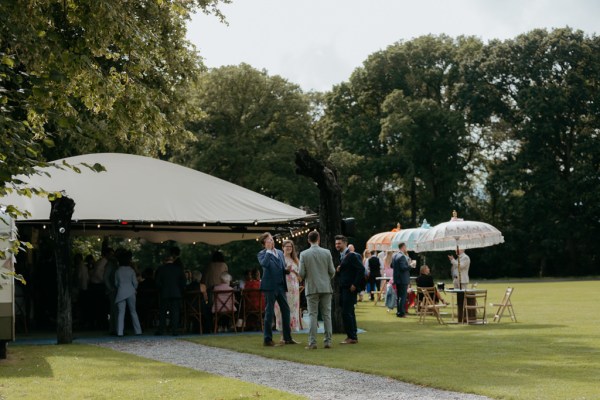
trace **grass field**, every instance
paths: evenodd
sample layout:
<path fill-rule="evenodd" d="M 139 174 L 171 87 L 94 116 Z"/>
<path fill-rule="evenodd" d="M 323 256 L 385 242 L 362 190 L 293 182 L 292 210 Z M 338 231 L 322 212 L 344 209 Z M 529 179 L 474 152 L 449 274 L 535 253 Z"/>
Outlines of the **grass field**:
<path fill-rule="evenodd" d="M 261 386 L 149 360 L 93 345 L 60 345 L 10 346 L 8 359 L 0 361 L 0 399 L 43 399 L 47 400 L 88 399 L 279 399 L 300 399 L 300 397 Z"/>
<path fill-rule="evenodd" d="M 600 399 L 598 380 L 600 373 L 600 281 L 515 282 L 513 300 L 519 323 L 512 323 L 506 315 L 501 323 L 478 326 L 453 325 L 441 326 L 432 318 L 421 326 L 414 315 L 402 320 L 369 302 L 359 304 L 357 311 L 358 326 L 367 331 L 359 335 L 360 343 L 355 346 L 334 345 L 332 350 L 305 351 L 306 335 L 295 335 L 304 345 L 264 348 L 260 335 L 201 336 L 190 340 L 199 343 L 282 359 L 335 367 L 389 377 L 426 386 L 485 395 L 500 399 Z M 298 397 L 260 386 L 149 360 L 90 345 L 11 346 L 8 359 L 0 361 L 0 399 L 104 399 L 125 398 L 132 399 L 161 398 L 240 399 L 293 399 Z M 490 301 L 500 301 L 507 283 L 480 283 L 478 288 L 488 288 Z M 344 335 L 335 335 L 335 343 L 343 339 Z M 493 317 L 488 307 L 489 321 Z"/>
<path fill-rule="evenodd" d="M 380 306 L 360 302 L 356 312 L 359 326 L 368 332 L 359 335 L 360 344 L 355 346 L 335 345 L 332 350 L 306 351 L 303 346 L 263 348 L 260 337 L 246 336 L 231 337 L 205 336 L 193 340 L 199 343 L 282 359 L 341 368 L 385 376 L 422 385 L 456 391 L 481 394 L 500 399 L 600 399 L 600 320 L 600 281 L 565 281 L 536 283 L 518 282 L 510 285 L 516 287 L 512 298 L 519 323 L 512 323 L 506 314 L 501 323 L 478 326 L 451 325 L 441 326 L 432 318 L 421 326 L 415 316 L 400 320 Z M 478 287 L 488 289 L 488 302 L 500 302 L 507 283 L 480 283 Z M 296 339 L 306 344 L 306 335 L 296 335 Z M 345 336 L 337 335 L 335 339 L 338 343 Z M 488 307 L 489 321 L 493 317 Z"/>

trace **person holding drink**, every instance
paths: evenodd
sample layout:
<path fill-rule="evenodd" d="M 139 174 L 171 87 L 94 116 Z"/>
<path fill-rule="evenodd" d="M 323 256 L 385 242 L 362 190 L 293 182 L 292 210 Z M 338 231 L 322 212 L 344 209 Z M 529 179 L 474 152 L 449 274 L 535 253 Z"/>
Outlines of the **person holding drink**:
<path fill-rule="evenodd" d="M 264 321 L 264 327 L 263 342 L 264 346 L 276 346 L 272 339 L 272 325 L 274 313 L 274 305 L 278 302 L 281 312 L 283 340 L 283 344 L 297 344 L 298 342 L 292 339 L 290 327 L 290 309 L 287 300 L 286 292 L 288 291 L 286 277 L 286 269 L 287 269 L 283 252 L 275 248 L 274 243 L 274 239 L 270 233 L 266 232 L 259 237 L 259 241 L 264 248 L 257 255 L 258 260 L 263 269 L 262 280 L 261 279 L 260 289 L 264 294 L 266 303 Z"/>
<path fill-rule="evenodd" d="M 402 318 L 406 318 L 406 308 L 407 292 L 410 281 L 410 269 L 416 267 L 416 261 L 411 261 L 407 254 L 406 243 L 399 243 L 399 249 L 400 251 L 393 256 L 391 265 L 393 270 L 393 279 L 396 286 L 398 299 L 397 304 L 397 317 Z"/>

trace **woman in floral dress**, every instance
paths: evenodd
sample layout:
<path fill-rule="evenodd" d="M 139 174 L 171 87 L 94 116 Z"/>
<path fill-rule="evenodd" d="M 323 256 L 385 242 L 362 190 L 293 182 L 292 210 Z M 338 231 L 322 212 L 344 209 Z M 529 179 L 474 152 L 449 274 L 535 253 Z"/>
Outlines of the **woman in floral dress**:
<path fill-rule="evenodd" d="M 299 284 L 300 280 L 299 273 L 299 260 L 294 243 L 290 240 L 284 240 L 282 247 L 285 258 L 287 270 L 290 272 L 286 274 L 287 286 L 288 290 L 287 295 L 287 299 L 290 310 L 290 323 L 291 331 L 300 331 L 300 301 Z M 276 328 L 279 332 L 282 332 L 281 313 L 278 303 L 276 303 L 275 306 Z"/>

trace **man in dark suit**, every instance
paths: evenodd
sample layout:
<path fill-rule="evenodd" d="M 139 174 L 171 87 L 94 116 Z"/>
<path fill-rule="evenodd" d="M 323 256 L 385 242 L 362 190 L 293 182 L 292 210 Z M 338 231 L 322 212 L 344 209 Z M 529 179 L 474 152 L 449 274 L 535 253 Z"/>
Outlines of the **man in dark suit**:
<path fill-rule="evenodd" d="M 156 284 L 159 290 L 160 297 L 159 318 L 159 328 L 155 335 L 161 335 L 165 332 L 167 310 L 170 314 L 170 327 L 171 331 L 174 336 L 178 335 L 179 328 L 181 300 L 186 283 L 186 279 L 183 265 L 179 259 L 180 251 L 179 247 L 172 247 L 170 251 L 170 255 L 166 262 L 157 269 L 155 276 Z"/>
<path fill-rule="evenodd" d="M 369 283 L 372 291 L 379 291 L 380 281 L 376 279 L 381 276 L 381 263 L 379 259 L 376 255 L 376 251 L 371 251 L 370 256 L 368 260 L 369 276 Z M 372 292 L 370 295 L 370 300 L 373 301 L 374 299 L 374 295 Z"/>
<path fill-rule="evenodd" d="M 364 267 L 358 254 L 348 250 L 348 241 L 345 236 L 339 235 L 335 237 L 335 244 L 336 248 L 340 253 L 340 265 L 336 268 L 339 275 L 340 299 L 342 310 L 342 316 L 344 329 L 348 337 L 340 344 L 358 344 L 357 327 L 354 307 L 357 300 L 357 296 L 361 282 L 364 278 Z"/>
<path fill-rule="evenodd" d="M 406 247 L 405 243 L 399 243 L 399 252 L 395 254 L 392 258 L 391 266 L 393 270 L 393 279 L 396 286 L 398 298 L 397 305 L 397 317 L 402 318 L 406 317 L 406 308 L 407 291 L 410 280 L 410 260 L 406 252 Z"/>
<path fill-rule="evenodd" d="M 263 344 L 266 346 L 276 346 L 272 339 L 272 326 L 274 314 L 274 305 L 276 301 L 279 305 L 282 318 L 283 339 L 281 344 L 298 344 L 291 336 L 290 319 L 290 310 L 286 296 L 287 289 L 286 276 L 286 267 L 284 255 L 282 251 L 274 247 L 274 240 L 269 232 L 260 235 L 259 240 L 263 248 L 257 255 L 258 260 L 263 269 L 263 273 L 260 286 L 260 290 L 264 292 L 266 306 L 264 320 L 264 335 Z"/>

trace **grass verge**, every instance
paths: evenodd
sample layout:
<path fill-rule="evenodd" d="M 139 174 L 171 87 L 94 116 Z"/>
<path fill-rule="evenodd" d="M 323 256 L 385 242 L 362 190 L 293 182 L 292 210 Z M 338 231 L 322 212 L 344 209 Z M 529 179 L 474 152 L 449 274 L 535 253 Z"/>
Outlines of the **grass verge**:
<path fill-rule="evenodd" d="M 282 392 L 262 386 L 146 359 L 95 346 L 73 344 L 75 345 L 11 346 L 9 350 L 8 359 L 0 361 L 0 399 L 45 399 L 49 400 L 84 399 L 271 399 L 301 399 L 302 397 Z"/>

